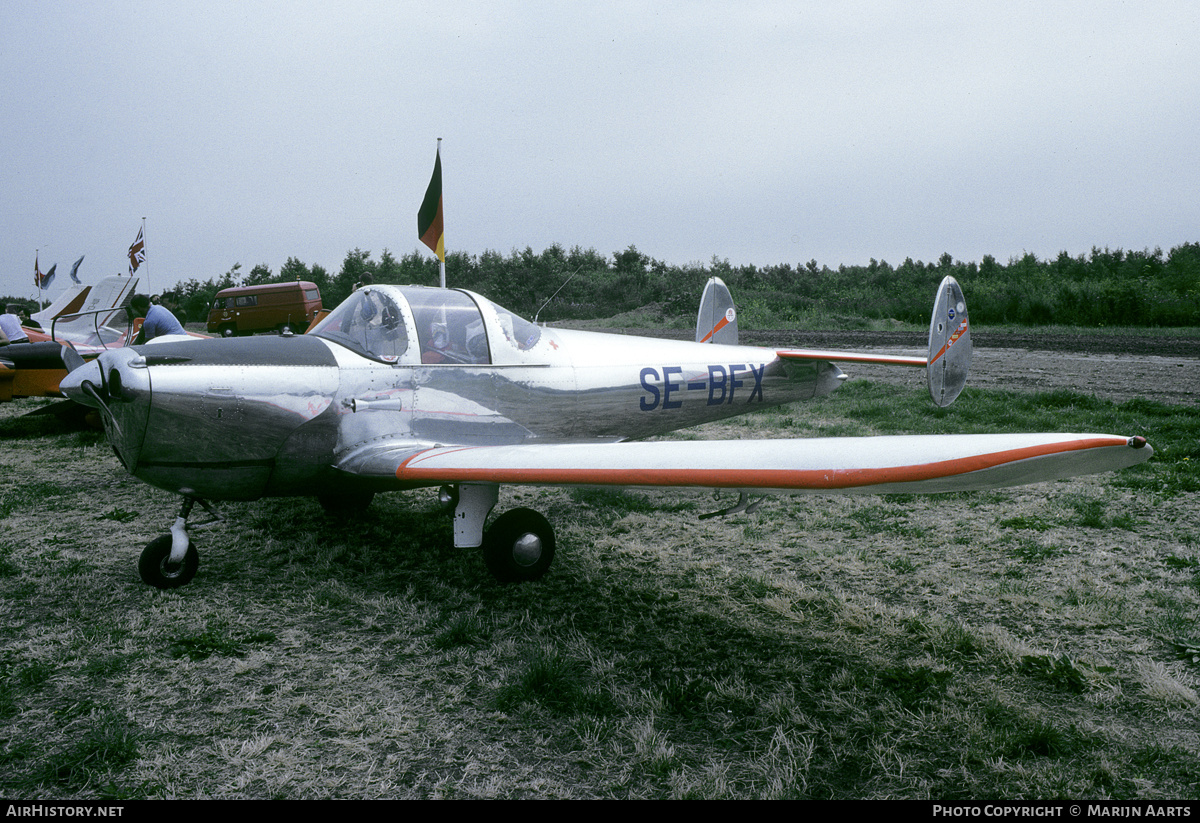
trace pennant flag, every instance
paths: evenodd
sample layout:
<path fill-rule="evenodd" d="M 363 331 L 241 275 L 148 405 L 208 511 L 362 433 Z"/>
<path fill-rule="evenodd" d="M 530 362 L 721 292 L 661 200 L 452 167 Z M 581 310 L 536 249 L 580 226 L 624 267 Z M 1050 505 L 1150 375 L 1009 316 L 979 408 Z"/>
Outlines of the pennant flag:
<path fill-rule="evenodd" d="M 82 255 L 74 264 L 70 273 L 71 280 L 77 284 L 81 284 L 81 282 L 77 276 L 78 269 L 84 258 Z"/>
<path fill-rule="evenodd" d="M 37 256 L 35 253 L 35 284 L 41 290 L 45 290 L 49 288 L 55 276 L 56 268 L 56 264 L 52 265 L 51 269 L 44 274 L 40 273 Z"/>
<path fill-rule="evenodd" d="M 136 239 L 129 249 L 128 256 L 130 262 L 129 269 L 129 275 L 132 276 L 137 269 L 145 260 L 145 255 L 143 235 L 143 229 L 139 227 L 139 231 Z"/>
<path fill-rule="evenodd" d="M 435 252 L 439 260 L 445 261 L 441 170 L 439 149 L 435 162 L 433 174 L 417 216 L 418 235 L 420 240 Z"/>

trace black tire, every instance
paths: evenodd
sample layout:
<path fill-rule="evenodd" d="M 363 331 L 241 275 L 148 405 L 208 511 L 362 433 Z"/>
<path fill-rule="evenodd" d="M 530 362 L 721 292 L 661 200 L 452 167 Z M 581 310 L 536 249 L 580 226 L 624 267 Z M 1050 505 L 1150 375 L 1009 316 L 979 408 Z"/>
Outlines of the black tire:
<path fill-rule="evenodd" d="M 232 325 L 223 325 L 219 330 L 222 337 L 228 338 L 237 336 L 238 334 L 236 327 Z"/>
<path fill-rule="evenodd" d="M 150 542 L 142 552 L 138 566 L 141 579 L 147 584 L 160 589 L 171 589 L 183 586 L 190 582 L 198 569 L 198 552 L 195 545 L 189 538 L 188 546 L 182 563 L 172 566 L 168 561 L 172 546 L 172 534 L 166 534 Z"/>
<path fill-rule="evenodd" d="M 499 516 L 486 533 L 483 546 L 485 563 L 494 577 L 501 582 L 526 582 L 540 579 L 550 567 L 555 551 L 555 538 L 553 528 L 541 514 L 528 508 L 516 508 Z"/>
<path fill-rule="evenodd" d="M 332 515 L 350 515 L 360 513 L 366 510 L 371 504 L 375 495 L 374 491 L 349 491 L 345 492 L 329 493 L 318 495 L 317 500 L 326 513 Z"/>
<path fill-rule="evenodd" d="M 442 486 L 438 490 L 438 501 L 439 511 L 452 516 L 455 512 L 459 501 L 459 488 L 457 484 L 447 484 Z"/>

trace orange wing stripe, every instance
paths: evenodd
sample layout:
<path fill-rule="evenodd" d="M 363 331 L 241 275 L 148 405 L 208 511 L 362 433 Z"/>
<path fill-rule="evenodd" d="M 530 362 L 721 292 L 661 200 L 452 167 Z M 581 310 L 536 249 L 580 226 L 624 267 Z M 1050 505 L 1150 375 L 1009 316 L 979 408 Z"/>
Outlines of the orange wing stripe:
<path fill-rule="evenodd" d="M 1029 459 L 1086 449 L 1127 445 L 1127 439 L 1115 436 L 1039 445 L 923 464 L 877 468 L 800 470 L 732 468 L 711 469 L 681 468 L 627 468 L 435 467 L 425 468 L 420 465 L 423 456 L 437 458 L 438 451 L 422 452 L 403 462 L 397 469 L 397 477 L 404 480 L 476 481 L 501 483 L 601 485 L 797 489 L 840 489 L 928 480 L 963 475 Z"/>

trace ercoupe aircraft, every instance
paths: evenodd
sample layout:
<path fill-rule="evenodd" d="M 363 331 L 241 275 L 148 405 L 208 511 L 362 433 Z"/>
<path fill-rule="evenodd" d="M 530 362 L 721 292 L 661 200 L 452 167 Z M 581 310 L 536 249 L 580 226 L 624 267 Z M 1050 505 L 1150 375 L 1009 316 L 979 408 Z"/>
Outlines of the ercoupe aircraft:
<path fill-rule="evenodd" d="M 7 375 L 11 382 L 0 386 L 0 400 L 9 400 L 15 397 L 61 397 L 59 383 L 68 370 L 64 357 L 64 343 L 85 359 L 93 358 L 109 347 L 118 347 L 124 344 L 128 324 L 124 309 L 138 281 L 136 277 L 114 275 L 103 279 L 94 286 L 78 284 L 67 290 L 48 308 L 32 316 L 42 328 L 23 327 L 30 341 L 0 349 L 0 381 Z"/>
<path fill-rule="evenodd" d="M 833 392 L 846 377 L 834 362 L 873 362 L 926 367 L 933 400 L 943 406 L 955 400 L 966 378 L 971 348 L 966 306 L 959 285 L 949 277 L 938 288 L 926 358 L 738 346 L 736 309 L 725 285 L 714 277 L 703 295 L 694 343 L 540 327 L 468 290 L 372 285 L 355 292 L 307 335 L 197 341 L 178 338 L 109 351 L 72 371 L 61 384 L 68 397 L 100 409 L 108 437 L 125 468 L 137 478 L 183 497 L 174 527 L 145 548 L 138 567 L 145 582 L 165 589 L 187 584 L 199 565 L 186 525 L 195 501 L 215 515 L 209 501 L 292 495 L 316 495 L 326 507 L 367 505 L 376 491 L 440 487 L 443 502 L 454 507 L 454 546 L 482 547 L 486 565 L 500 581 L 532 581 L 546 573 L 555 551 L 555 532 L 543 516 L 525 507 L 505 512 L 484 530 L 502 484 L 717 488 L 742 492 L 742 503 L 724 511 L 743 511 L 747 494 L 931 492 L 997 488 L 1121 468 L 1148 460 L 1153 451 L 1143 438 L 1092 434 L 965 435 L 741 441 L 648 441 L 644 439 L 694 425 Z"/>

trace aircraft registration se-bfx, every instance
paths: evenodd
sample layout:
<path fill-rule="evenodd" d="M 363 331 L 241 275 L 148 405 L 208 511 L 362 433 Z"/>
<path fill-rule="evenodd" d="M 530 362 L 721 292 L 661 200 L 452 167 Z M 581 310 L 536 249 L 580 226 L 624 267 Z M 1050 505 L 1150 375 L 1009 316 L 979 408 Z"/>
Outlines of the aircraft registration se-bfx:
<path fill-rule="evenodd" d="M 165 589 L 186 584 L 197 570 L 198 556 L 186 529 L 193 503 L 292 495 L 316 495 L 326 507 L 365 506 L 378 491 L 436 487 L 454 511 L 454 545 L 482 548 L 487 567 L 501 581 L 535 580 L 546 572 L 555 552 L 555 532 L 543 516 L 527 508 L 512 509 L 484 528 L 502 484 L 717 488 L 742 492 L 741 503 L 716 514 L 745 510 L 748 493 L 927 493 L 996 488 L 1123 468 L 1148 460 L 1153 451 L 1142 437 L 1083 434 L 947 435 L 775 440 L 644 441 L 682 428 L 830 393 L 846 378 L 835 362 L 865 362 L 926 367 L 933 402 L 948 406 L 963 388 L 971 355 L 970 330 L 962 289 L 948 276 L 939 287 L 931 323 L 928 358 L 738 346 L 736 311 L 726 286 L 714 277 L 704 289 L 694 343 L 541 327 L 467 290 L 377 285 L 358 289 L 307 335 L 198 341 L 177 338 L 106 352 L 93 362 L 77 365 L 61 384 L 68 397 L 100 409 L 108 437 L 125 468 L 137 478 L 185 498 L 171 532 L 148 544 L 138 565 L 145 582 Z"/>

